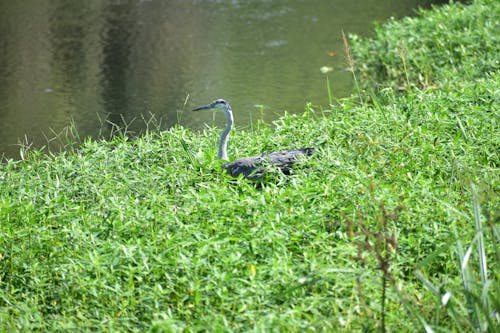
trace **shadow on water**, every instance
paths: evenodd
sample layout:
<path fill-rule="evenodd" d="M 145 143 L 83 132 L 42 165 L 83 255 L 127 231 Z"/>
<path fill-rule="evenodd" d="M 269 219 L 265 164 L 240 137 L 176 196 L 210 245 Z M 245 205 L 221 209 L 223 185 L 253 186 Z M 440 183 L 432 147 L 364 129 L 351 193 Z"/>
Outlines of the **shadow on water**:
<path fill-rule="evenodd" d="M 81 136 L 108 137 L 119 125 L 137 133 L 145 128 L 144 120 L 154 116 L 166 128 L 177 123 L 197 129 L 207 123 L 223 127 L 224 120 L 209 113 L 202 115 L 186 112 L 193 106 L 206 103 L 216 98 L 224 98 L 230 101 L 234 109 L 237 126 L 244 127 L 259 118 L 269 122 L 284 112 L 301 113 L 306 102 L 327 106 L 326 76 L 318 70 L 323 66 L 332 67 L 329 77 L 335 97 L 347 96 L 351 89 L 351 77 L 345 70 L 340 30 L 369 36 L 373 21 L 382 21 L 391 16 L 399 17 L 412 14 L 417 6 L 428 7 L 432 0 L 391 0 L 382 2 L 371 0 L 251 1 L 234 1 L 230 2 L 173 0 L 169 1 L 117 0 L 107 2 L 27 0 L 0 2 L 0 126 L 0 156 L 19 158 L 18 142 L 24 142 L 40 148 L 72 122 Z"/>

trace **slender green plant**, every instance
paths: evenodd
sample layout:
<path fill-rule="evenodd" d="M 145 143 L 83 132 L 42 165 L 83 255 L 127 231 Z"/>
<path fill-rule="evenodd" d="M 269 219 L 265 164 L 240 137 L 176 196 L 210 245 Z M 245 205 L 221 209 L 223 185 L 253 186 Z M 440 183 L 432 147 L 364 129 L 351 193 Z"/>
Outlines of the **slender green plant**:
<path fill-rule="evenodd" d="M 471 202 L 473 209 L 472 215 L 476 232 L 470 244 L 464 252 L 462 237 L 455 230 L 455 251 L 458 261 L 458 269 L 461 280 L 461 289 L 456 288 L 443 291 L 422 274 L 421 267 L 428 265 L 433 261 L 427 260 L 419 265 L 414 271 L 415 275 L 427 289 L 431 291 L 436 297 L 436 308 L 445 310 L 453 320 L 452 325 L 457 329 L 461 331 L 488 332 L 498 332 L 500 328 L 500 297 L 498 285 L 498 271 L 496 275 L 489 278 L 487 254 L 484 233 L 487 229 L 483 225 L 480 204 L 475 183 L 470 183 L 470 190 L 472 198 Z M 488 227 L 492 233 L 490 249 L 494 252 L 498 250 L 500 244 L 494 234 L 498 232 L 498 227 L 490 223 Z M 472 255 L 476 247 L 477 269 L 473 269 L 471 262 Z M 444 321 L 437 321 L 434 326 L 438 328 L 451 327 Z M 442 253 L 442 248 L 430 256 L 434 260 L 437 253 Z M 497 260 L 494 266 L 499 268 L 500 262 Z"/>
<path fill-rule="evenodd" d="M 342 37 L 344 49 L 344 52 L 346 56 L 347 62 L 348 67 L 347 68 L 349 72 L 351 72 L 355 86 L 355 90 L 357 95 L 358 95 L 360 102 L 361 105 L 365 104 L 364 103 L 362 96 L 362 91 L 360 88 L 356 75 L 356 70 L 355 63 L 351 50 L 348 39 L 346 35 L 342 29 Z"/>

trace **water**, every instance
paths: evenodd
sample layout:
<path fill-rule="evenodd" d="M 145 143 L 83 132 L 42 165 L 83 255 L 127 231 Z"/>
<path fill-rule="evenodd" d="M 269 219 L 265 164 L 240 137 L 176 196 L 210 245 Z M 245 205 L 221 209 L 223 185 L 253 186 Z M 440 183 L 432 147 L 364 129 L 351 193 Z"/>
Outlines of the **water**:
<path fill-rule="evenodd" d="M 107 136 L 115 124 L 138 133 L 145 128 L 145 121 L 154 116 L 165 128 L 177 123 L 197 129 L 206 123 L 221 126 L 225 120 L 210 113 L 191 113 L 190 109 L 218 98 L 226 98 L 233 107 L 237 126 L 244 127 L 261 118 L 268 122 L 286 112 L 301 113 L 306 102 L 327 106 L 326 76 L 319 71 L 324 66 L 334 69 L 328 74 L 335 97 L 346 96 L 351 90 L 351 77 L 345 70 L 341 31 L 368 36 L 373 28 L 372 22 L 413 14 L 417 6 L 429 7 L 430 0 L 285 0 L 277 1 L 157 0 L 71 1 L 65 0 L 0 1 L 0 156 L 18 158 L 20 141 L 35 147 L 45 146 L 64 128 L 73 123 L 81 137 Z"/>

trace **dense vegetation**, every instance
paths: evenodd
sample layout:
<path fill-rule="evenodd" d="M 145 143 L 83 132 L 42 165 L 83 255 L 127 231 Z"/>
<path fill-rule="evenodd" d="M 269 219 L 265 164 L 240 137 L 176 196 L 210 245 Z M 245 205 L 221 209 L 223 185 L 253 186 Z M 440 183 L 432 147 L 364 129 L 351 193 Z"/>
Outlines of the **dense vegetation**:
<path fill-rule="evenodd" d="M 479 0 L 468 6 L 456 4 L 420 13 L 420 17 L 387 23 L 377 29 L 376 37 L 367 41 L 351 36 L 352 57 L 348 57 L 358 83 L 354 96 L 323 107 L 308 105 L 303 115 L 283 117 L 271 127 L 260 125 L 253 131 L 235 131 L 229 148 L 231 156 L 245 156 L 301 146 L 316 146 L 315 156 L 288 177 L 276 174 L 258 184 L 241 179 L 234 180 L 222 172 L 216 159 L 217 128 L 196 134 L 179 126 L 163 132 L 153 131 L 136 139 L 124 133 L 105 143 L 88 140 L 74 150 L 48 156 L 36 151 L 24 153 L 22 161 L 4 161 L 0 167 L 0 331 L 148 331 L 158 332 L 231 331 L 425 331 L 498 331 L 500 324 L 499 250 L 500 130 L 499 118 L 500 96 L 500 2 L 491 0 Z"/>

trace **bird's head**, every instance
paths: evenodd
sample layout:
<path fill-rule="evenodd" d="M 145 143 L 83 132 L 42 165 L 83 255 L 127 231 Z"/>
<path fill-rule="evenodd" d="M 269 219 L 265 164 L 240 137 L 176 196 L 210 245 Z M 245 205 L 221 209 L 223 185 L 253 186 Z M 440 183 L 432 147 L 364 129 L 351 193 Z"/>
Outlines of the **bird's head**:
<path fill-rule="evenodd" d="M 192 110 L 193 111 L 206 110 L 211 110 L 226 111 L 231 109 L 228 103 L 223 99 L 218 99 L 206 105 L 198 107 Z"/>

